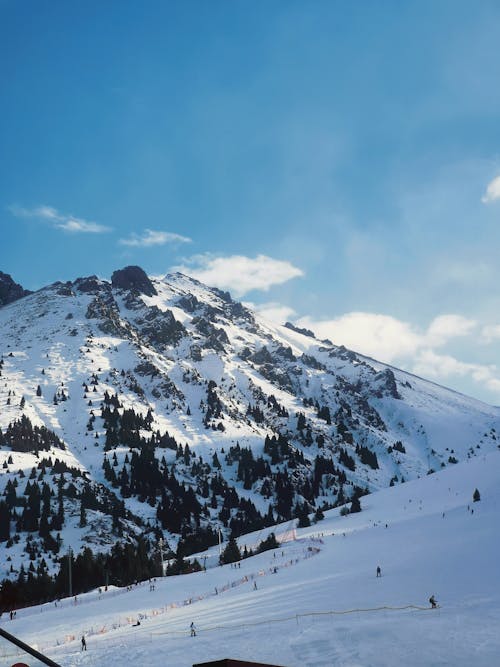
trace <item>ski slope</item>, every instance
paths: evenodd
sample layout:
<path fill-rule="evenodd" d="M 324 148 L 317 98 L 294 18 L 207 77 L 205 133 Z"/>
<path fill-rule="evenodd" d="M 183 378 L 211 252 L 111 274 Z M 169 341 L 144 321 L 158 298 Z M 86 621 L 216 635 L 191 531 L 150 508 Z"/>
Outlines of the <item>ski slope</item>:
<path fill-rule="evenodd" d="M 362 498 L 362 513 L 341 518 L 338 508 L 327 512 L 324 522 L 296 531 L 296 540 L 284 542 L 281 548 L 242 561 L 240 567 L 217 566 L 214 551 L 206 553 L 207 572 L 156 580 L 154 591 L 147 582 L 127 590 L 94 591 L 72 600 L 19 611 L 13 622 L 3 617 L 3 627 L 65 666 L 114 664 L 181 667 L 225 657 L 267 662 L 288 667 L 311 666 L 385 667 L 389 665 L 490 667 L 500 662 L 500 579 L 498 572 L 500 539 L 498 529 L 500 514 L 500 450 L 450 467 L 442 471 Z M 0 665 L 11 665 L 23 656 L 1 642 Z M 264 532 L 239 539 L 242 548 L 266 537 Z M 428 597 L 434 593 L 441 606 L 438 610 L 429 610 Z M 88 652 L 80 652 L 80 635 L 86 634 Z M 481 502 L 471 502 L 475 487 L 481 492 Z M 286 537 L 289 526 L 277 526 L 275 532 Z M 190 637 L 189 627 L 192 620 L 197 627 L 197 637 Z M 382 568 L 382 578 L 375 578 L 377 564 Z M 132 626 L 140 618 L 140 626 Z"/>

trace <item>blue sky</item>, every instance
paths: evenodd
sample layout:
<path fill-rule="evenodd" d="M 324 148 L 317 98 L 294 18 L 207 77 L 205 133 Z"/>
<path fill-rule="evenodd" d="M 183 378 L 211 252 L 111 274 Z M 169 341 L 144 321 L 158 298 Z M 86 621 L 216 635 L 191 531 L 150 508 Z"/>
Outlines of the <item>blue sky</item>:
<path fill-rule="evenodd" d="M 94 273 L 104 277 L 126 264 L 138 264 L 150 273 L 162 275 L 175 267 L 226 289 L 277 321 L 292 320 L 333 340 L 493 403 L 500 404 L 500 85 L 500 5 L 496 2 L 348 2 L 130 1 L 89 2 L 0 0 L 0 268 L 29 289 Z"/>

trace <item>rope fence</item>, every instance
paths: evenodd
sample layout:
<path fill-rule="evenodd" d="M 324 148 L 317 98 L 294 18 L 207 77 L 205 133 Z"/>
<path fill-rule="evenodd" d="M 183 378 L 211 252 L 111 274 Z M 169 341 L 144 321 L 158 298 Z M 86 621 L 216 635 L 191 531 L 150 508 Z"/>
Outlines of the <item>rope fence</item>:
<path fill-rule="evenodd" d="M 141 621 L 162 615 L 172 610 L 181 608 L 209 598 L 222 594 L 227 591 L 252 582 L 263 576 L 276 573 L 280 570 L 290 567 L 319 553 L 321 549 L 317 546 L 310 545 L 301 547 L 300 555 L 296 549 L 296 557 L 290 558 L 285 561 L 280 561 L 269 567 L 228 582 L 210 591 L 189 597 L 185 599 L 176 601 L 141 612 L 136 612 L 133 616 L 127 615 L 115 617 L 113 622 L 101 625 L 93 625 L 65 635 L 56 639 L 55 642 L 40 642 L 36 645 L 45 651 L 74 642 L 82 635 L 89 637 L 103 635 L 123 627 L 133 626 L 137 620 Z M 78 606 L 96 601 L 96 597 L 84 597 L 76 602 L 72 599 L 65 599 L 65 605 L 58 603 L 56 607 Z M 116 589 L 108 591 L 99 595 L 98 600 L 119 596 L 137 587 L 135 585 L 126 589 Z M 28 608 L 23 616 L 34 612 L 34 608 Z M 309 541 L 322 543 L 319 539 L 307 540 Z M 51 609 L 53 605 L 46 605 L 45 610 Z M 143 586 L 146 582 L 138 582 L 138 586 Z"/>
<path fill-rule="evenodd" d="M 351 614 L 384 611 L 404 611 L 408 610 L 425 611 L 432 610 L 432 607 L 425 607 L 411 604 L 402 606 L 390 606 L 386 605 L 377 607 L 367 608 L 356 608 L 345 610 L 332 610 L 317 612 L 308 612 L 289 616 L 270 619 L 241 624 L 221 625 L 202 627 L 197 626 L 196 632 L 208 632 L 217 630 L 226 630 L 239 629 L 247 627 L 252 627 L 274 623 L 288 622 L 292 620 L 298 621 L 300 618 L 304 618 L 326 616 L 347 615 Z M 150 632 L 150 636 L 177 635 L 181 634 L 184 635 L 189 634 L 188 631 L 173 631 L 154 632 Z"/>

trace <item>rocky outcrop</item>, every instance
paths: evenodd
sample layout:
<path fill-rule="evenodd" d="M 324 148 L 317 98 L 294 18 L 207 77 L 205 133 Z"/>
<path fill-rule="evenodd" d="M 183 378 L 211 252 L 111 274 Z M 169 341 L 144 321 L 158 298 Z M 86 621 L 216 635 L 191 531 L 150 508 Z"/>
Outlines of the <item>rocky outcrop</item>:
<path fill-rule="evenodd" d="M 143 269 L 137 266 L 128 266 L 123 269 L 113 272 L 111 282 L 113 287 L 128 290 L 134 290 L 148 296 L 153 296 L 157 294 L 157 292 L 153 284 Z"/>
<path fill-rule="evenodd" d="M 0 271 L 0 307 L 6 305 L 32 293 L 31 291 L 26 290 L 20 285 L 14 282 L 11 276 Z"/>

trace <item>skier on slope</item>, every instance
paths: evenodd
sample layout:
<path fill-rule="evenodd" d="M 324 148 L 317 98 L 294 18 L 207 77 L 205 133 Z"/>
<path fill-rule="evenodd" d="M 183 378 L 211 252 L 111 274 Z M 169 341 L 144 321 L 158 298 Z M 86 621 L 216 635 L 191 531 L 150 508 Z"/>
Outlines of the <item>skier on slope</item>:
<path fill-rule="evenodd" d="M 376 578 L 381 577 L 381 570 L 380 566 L 377 566 L 376 571 Z"/>
<path fill-rule="evenodd" d="M 429 598 L 430 605 L 431 603 L 431 608 L 437 608 L 437 603 L 434 595 L 430 595 L 432 596 Z"/>

